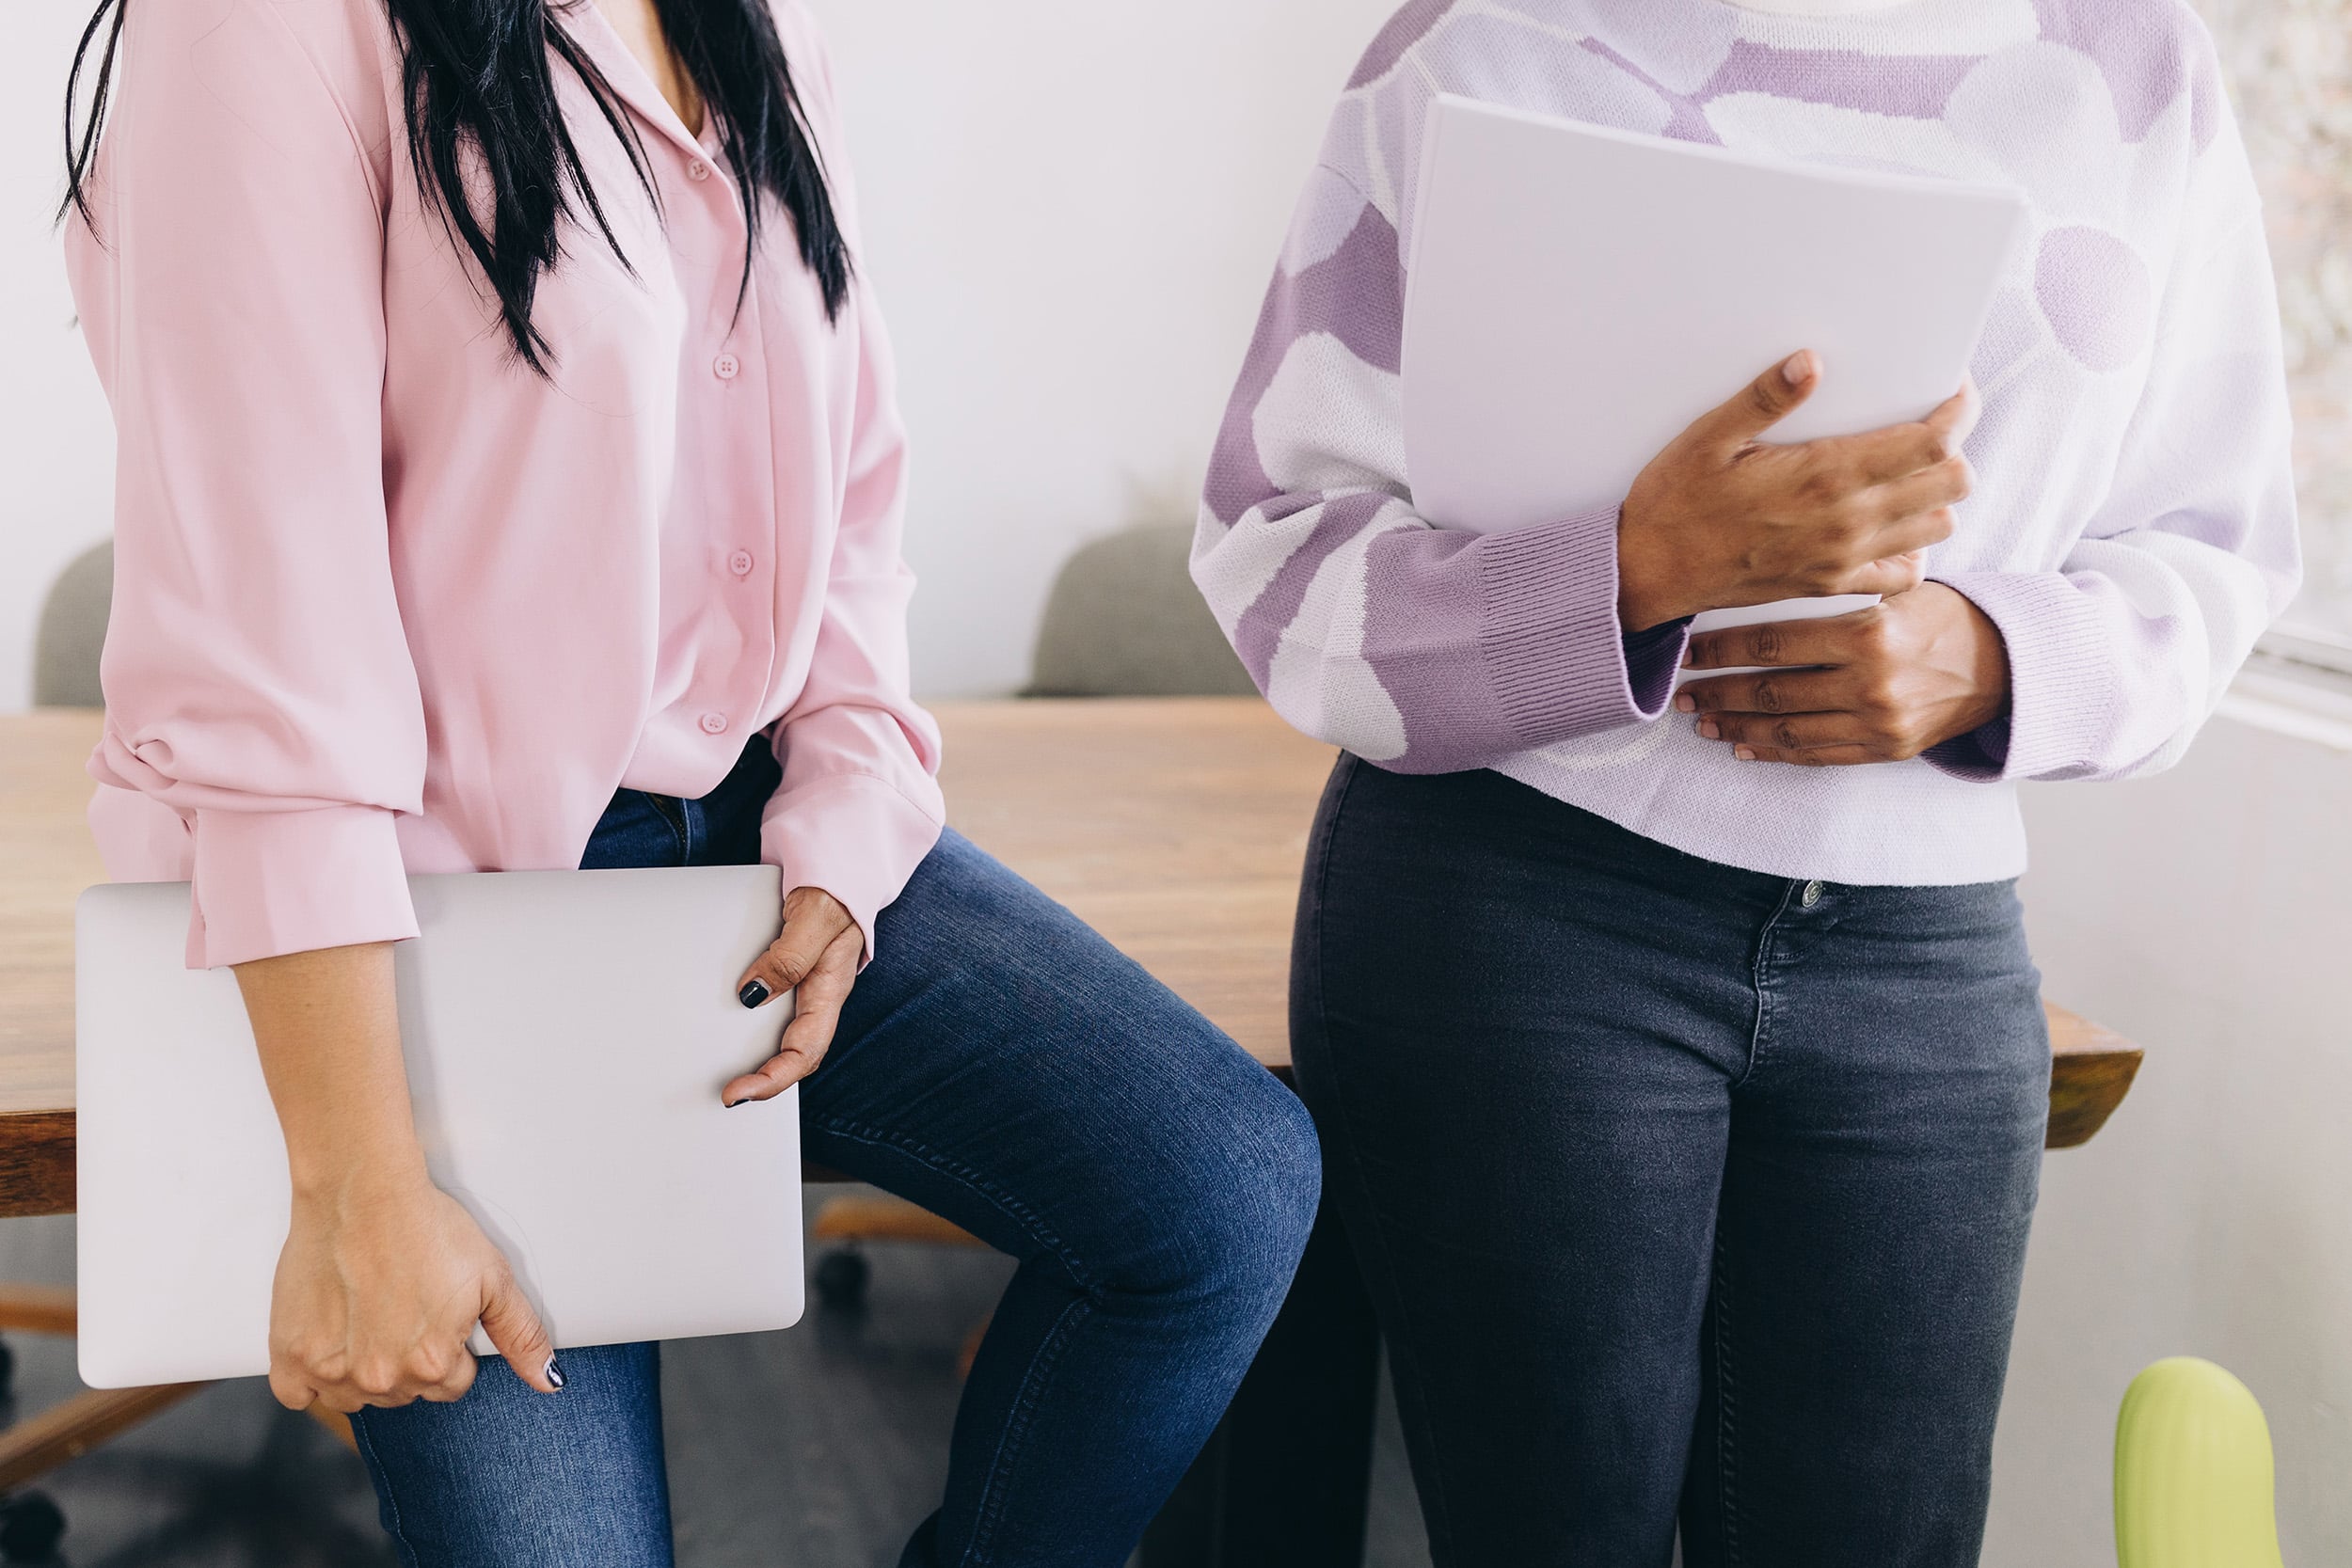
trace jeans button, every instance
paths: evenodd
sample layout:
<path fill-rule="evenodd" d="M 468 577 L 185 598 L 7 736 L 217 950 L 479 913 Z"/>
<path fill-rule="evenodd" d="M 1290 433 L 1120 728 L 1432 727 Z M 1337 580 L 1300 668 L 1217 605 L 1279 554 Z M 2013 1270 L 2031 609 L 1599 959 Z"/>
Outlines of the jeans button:
<path fill-rule="evenodd" d="M 1804 888 L 1801 897 L 1801 906 L 1810 909 L 1820 902 L 1824 893 L 1824 884 L 1819 880 L 1811 880 Z"/>

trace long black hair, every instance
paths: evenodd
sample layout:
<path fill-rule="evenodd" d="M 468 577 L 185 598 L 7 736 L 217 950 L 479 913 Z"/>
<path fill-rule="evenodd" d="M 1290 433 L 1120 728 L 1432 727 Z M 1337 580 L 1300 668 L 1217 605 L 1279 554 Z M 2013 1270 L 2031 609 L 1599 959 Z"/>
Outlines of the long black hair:
<path fill-rule="evenodd" d="M 564 221 L 584 219 L 628 266 L 556 100 L 557 63 L 580 80 L 649 194 L 656 190 L 644 147 L 609 83 L 563 25 L 549 25 L 548 11 L 574 9 L 594 0 L 384 0 L 401 51 L 409 151 L 421 188 L 495 293 L 513 350 L 533 372 L 547 375 L 552 352 L 531 320 L 537 283 L 563 257 Z M 819 282 L 829 316 L 837 316 L 849 289 L 852 262 L 768 0 L 653 0 L 664 34 L 713 118 L 724 157 L 744 195 L 749 236 L 739 309 L 760 232 L 763 192 L 780 201 L 794 226 L 801 258 Z M 78 45 L 68 82 L 65 126 L 69 190 L 58 211 L 91 222 L 87 187 L 115 72 L 128 0 L 101 0 Z M 87 115 L 76 114 L 93 49 L 98 51 Z M 482 199 L 469 192 L 464 172 L 470 162 L 487 183 Z"/>

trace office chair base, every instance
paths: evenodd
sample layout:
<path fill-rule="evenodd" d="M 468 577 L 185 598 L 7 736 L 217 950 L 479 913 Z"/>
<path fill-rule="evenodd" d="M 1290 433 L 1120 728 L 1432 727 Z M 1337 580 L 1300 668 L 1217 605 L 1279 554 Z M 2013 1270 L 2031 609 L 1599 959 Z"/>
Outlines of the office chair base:
<path fill-rule="evenodd" d="M 870 1278 L 870 1265 L 862 1254 L 847 1246 L 828 1252 L 820 1259 L 815 1273 L 814 1281 L 819 1300 L 826 1308 L 837 1311 L 856 1310 L 864 1306 Z"/>
<path fill-rule="evenodd" d="M 40 1492 L 24 1492 L 0 1499 L 0 1562 L 33 1564 L 53 1561 L 66 1528 L 66 1518 L 55 1501 Z"/>

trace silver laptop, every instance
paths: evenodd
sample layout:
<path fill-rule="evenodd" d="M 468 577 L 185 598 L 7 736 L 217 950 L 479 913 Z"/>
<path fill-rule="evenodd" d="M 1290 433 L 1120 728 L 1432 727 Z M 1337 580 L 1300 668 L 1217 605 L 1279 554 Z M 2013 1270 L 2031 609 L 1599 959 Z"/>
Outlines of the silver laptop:
<path fill-rule="evenodd" d="M 412 877 L 421 937 L 397 948 L 399 1008 L 415 1116 L 432 1173 L 502 1249 L 560 1348 L 774 1329 L 796 1323 L 803 1308 L 797 1092 L 728 1111 L 721 1087 L 772 1055 L 790 1001 L 748 1012 L 734 1000 L 737 979 L 779 931 L 779 872 L 761 866 Z M 233 974 L 184 969 L 189 887 L 156 883 L 96 886 L 79 901 L 76 930 L 80 1372 L 91 1386 L 117 1387 L 265 1373 L 270 1291 L 291 1203 L 283 1144 Z"/>

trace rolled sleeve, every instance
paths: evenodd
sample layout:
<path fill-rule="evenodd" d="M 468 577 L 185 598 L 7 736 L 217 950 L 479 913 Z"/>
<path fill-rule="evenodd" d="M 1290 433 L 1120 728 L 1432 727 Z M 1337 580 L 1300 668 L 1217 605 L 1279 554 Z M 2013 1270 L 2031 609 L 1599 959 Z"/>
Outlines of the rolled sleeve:
<path fill-rule="evenodd" d="M 274 812 L 199 811 L 194 832 L 196 907 L 187 953 L 190 967 L 223 967 L 293 952 L 412 939 L 418 932 L 392 811 L 344 806 Z"/>
<path fill-rule="evenodd" d="M 944 826 L 932 810 L 914 802 L 886 780 L 860 773 L 824 777 L 780 794 L 771 804 L 762 827 L 762 859 L 781 868 L 784 888 L 813 887 L 831 895 L 847 908 L 865 938 L 865 963 L 878 953 L 876 924 L 881 911 L 896 900 L 938 841 Z"/>

